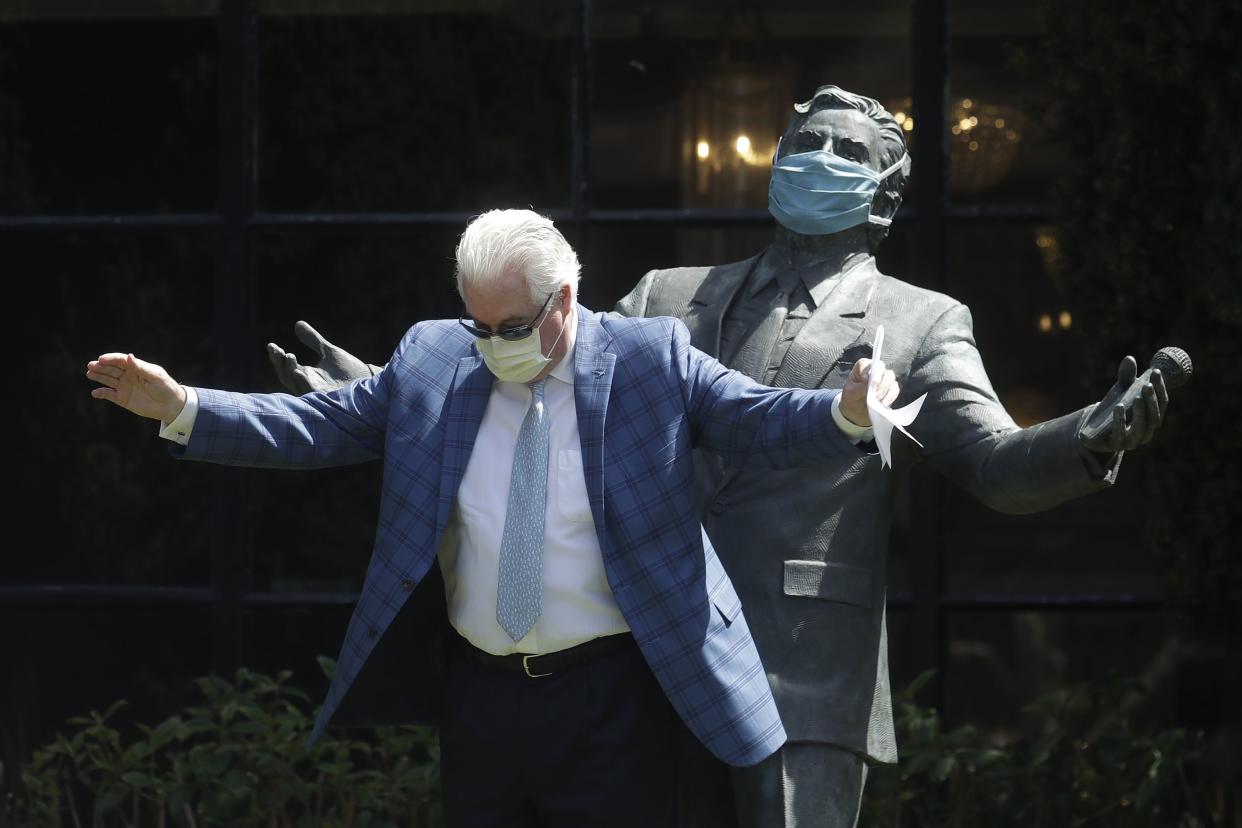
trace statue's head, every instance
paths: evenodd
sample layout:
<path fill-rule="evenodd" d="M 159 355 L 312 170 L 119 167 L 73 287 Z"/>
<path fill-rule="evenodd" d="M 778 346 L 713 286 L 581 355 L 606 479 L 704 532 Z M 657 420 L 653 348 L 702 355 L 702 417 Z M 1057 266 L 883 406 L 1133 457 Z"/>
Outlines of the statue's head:
<path fill-rule="evenodd" d="M 792 154 L 824 150 L 879 172 L 891 168 L 908 155 L 902 129 L 890 113 L 876 100 L 849 92 L 831 84 L 817 88 L 810 100 L 793 105 L 795 112 L 782 137 L 776 160 Z M 882 180 L 872 203 L 871 215 L 889 219 L 897 212 L 910 174 L 910 165 L 907 161 Z M 872 251 L 887 234 L 887 227 L 871 224 L 866 227 Z"/>

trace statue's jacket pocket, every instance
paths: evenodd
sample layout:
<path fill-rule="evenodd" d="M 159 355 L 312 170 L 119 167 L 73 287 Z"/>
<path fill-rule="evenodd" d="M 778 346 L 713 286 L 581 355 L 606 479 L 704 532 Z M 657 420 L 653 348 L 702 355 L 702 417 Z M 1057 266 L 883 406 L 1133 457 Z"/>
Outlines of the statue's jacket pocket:
<path fill-rule="evenodd" d="M 872 572 L 866 568 L 830 562 L 807 560 L 788 560 L 784 562 L 783 589 L 785 595 L 795 597 L 806 597 L 843 603 L 866 608 L 872 607 Z"/>

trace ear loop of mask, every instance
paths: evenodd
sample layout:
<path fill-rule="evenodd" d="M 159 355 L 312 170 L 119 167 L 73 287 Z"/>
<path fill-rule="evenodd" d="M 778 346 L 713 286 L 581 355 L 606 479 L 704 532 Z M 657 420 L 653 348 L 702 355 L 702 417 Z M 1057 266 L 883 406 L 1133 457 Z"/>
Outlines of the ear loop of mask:
<path fill-rule="evenodd" d="M 545 359 L 550 359 L 551 352 L 554 352 L 560 340 L 564 333 L 569 321 L 569 315 L 575 311 L 575 307 L 571 306 L 568 313 L 563 313 L 562 324 L 562 328 L 551 346 L 547 355 L 544 355 L 540 347 L 540 355 Z M 560 301 L 563 307 L 565 303 L 562 297 Z"/>
<path fill-rule="evenodd" d="M 895 163 L 880 173 L 878 177 L 882 181 L 905 164 L 908 158 L 908 153 L 903 153 L 903 156 Z M 874 215 L 870 211 L 873 204 L 868 208 L 868 222 L 881 226 L 886 227 L 892 225 L 892 219 Z"/>

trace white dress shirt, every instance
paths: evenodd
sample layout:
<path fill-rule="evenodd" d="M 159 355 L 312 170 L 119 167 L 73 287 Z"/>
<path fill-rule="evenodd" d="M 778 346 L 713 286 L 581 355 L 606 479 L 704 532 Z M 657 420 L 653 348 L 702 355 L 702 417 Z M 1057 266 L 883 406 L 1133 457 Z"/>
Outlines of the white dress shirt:
<path fill-rule="evenodd" d="M 444 576 L 450 624 L 475 647 L 493 654 L 556 652 L 597 637 L 629 631 L 609 585 L 586 491 L 575 402 L 573 361 L 575 349 L 573 344 L 545 383 L 544 403 L 549 427 L 549 450 L 541 615 L 526 636 L 515 643 L 496 620 L 499 556 L 517 437 L 533 395 L 526 384 L 495 380 L 438 556 Z"/>

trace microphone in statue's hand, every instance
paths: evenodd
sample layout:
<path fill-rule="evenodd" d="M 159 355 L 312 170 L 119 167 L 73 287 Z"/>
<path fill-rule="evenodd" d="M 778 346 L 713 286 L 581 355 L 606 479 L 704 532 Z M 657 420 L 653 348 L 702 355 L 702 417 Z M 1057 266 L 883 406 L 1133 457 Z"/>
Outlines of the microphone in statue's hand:
<path fill-rule="evenodd" d="M 1142 394 L 1145 386 L 1152 382 L 1153 372 L 1158 372 L 1166 389 L 1178 388 L 1186 384 L 1190 379 L 1193 372 L 1193 364 L 1188 354 L 1183 349 L 1172 346 L 1167 346 L 1159 350 L 1153 357 L 1149 368 L 1140 375 L 1129 387 L 1118 402 L 1125 407 L 1127 425 L 1132 424 L 1134 406 Z"/>
<path fill-rule="evenodd" d="M 1163 376 L 1166 388 L 1177 388 L 1186 384 L 1191 378 L 1193 371 L 1193 363 L 1187 352 L 1180 348 L 1172 346 L 1168 346 L 1160 349 L 1154 356 L 1151 362 L 1151 367 L 1144 376 L 1150 375 L 1151 370 L 1159 370 Z"/>
<path fill-rule="evenodd" d="M 1189 381 L 1193 372 L 1193 364 L 1188 354 L 1180 348 L 1169 346 L 1160 349 L 1153 358 L 1150 367 L 1139 376 L 1135 376 L 1137 366 L 1131 356 L 1123 360 L 1118 376 L 1118 382 L 1092 413 L 1087 424 L 1080 431 L 1079 438 L 1089 449 L 1114 452 L 1133 448 L 1148 441 L 1161 424 L 1167 404 L 1167 389 L 1181 387 Z"/>

